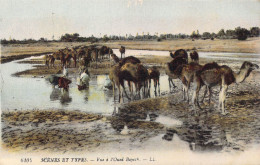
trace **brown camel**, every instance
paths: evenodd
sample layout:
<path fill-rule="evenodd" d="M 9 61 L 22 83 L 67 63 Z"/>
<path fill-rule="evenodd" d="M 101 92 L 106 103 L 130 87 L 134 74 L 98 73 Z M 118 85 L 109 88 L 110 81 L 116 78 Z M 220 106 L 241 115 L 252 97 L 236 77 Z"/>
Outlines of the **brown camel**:
<path fill-rule="evenodd" d="M 158 90 L 160 94 L 160 84 L 159 80 L 160 76 L 160 73 L 157 67 L 154 66 L 151 68 L 146 69 L 148 70 L 149 86 L 149 90 L 151 86 L 151 79 L 153 79 L 155 91 L 156 94 L 157 85 L 158 86 Z"/>
<path fill-rule="evenodd" d="M 49 63 L 50 65 L 51 66 L 55 67 L 54 66 L 55 59 L 53 55 L 45 55 L 45 63 L 49 69 Z"/>
<path fill-rule="evenodd" d="M 181 57 L 177 57 L 174 59 L 169 63 L 167 63 L 166 68 L 166 74 L 168 75 L 169 87 L 171 91 L 171 85 L 173 85 L 173 87 L 176 87 L 175 84 L 174 84 L 172 79 L 179 79 L 181 78 L 181 74 L 183 66 L 188 63 L 187 62 L 186 59 L 185 59 Z"/>
<path fill-rule="evenodd" d="M 120 60 L 119 59 L 115 54 L 111 54 L 111 58 L 113 59 L 114 63 L 119 63 Z"/>
<path fill-rule="evenodd" d="M 96 47 L 100 50 L 98 51 L 100 59 L 105 59 L 105 55 L 109 54 L 109 50 L 107 46 L 103 46 L 99 47 Z"/>
<path fill-rule="evenodd" d="M 222 109 L 222 114 L 225 115 L 226 113 L 224 106 L 226 95 L 227 90 L 229 85 L 233 83 L 240 83 L 242 82 L 248 77 L 252 70 L 260 68 L 259 67 L 259 66 L 255 64 L 245 61 L 242 65 L 239 72 L 237 73 L 233 72 L 231 68 L 225 65 L 221 66 L 220 66 L 216 63 L 210 63 L 203 66 L 201 70 L 198 71 L 195 75 L 195 79 L 196 89 L 193 95 L 192 102 L 195 109 L 195 101 L 200 109 L 201 109 L 199 105 L 198 99 L 198 95 L 200 90 L 203 85 L 206 85 L 208 89 L 210 94 L 211 94 L 211 87 L 218 85 L 220 85 L 221 89 L 219 93 L 219 99 L 218 110 Z"/>
<path fill-rule="evenodd" d="M 142 62 L 137 58 L 132 56 L 127 56 L 129 57 L 126 57 L 122 59 L 119 61 L 119 65 L 122 66 L 127 63 L 137 64 Z"/>
<path fill-rule="evenodd" d="M 63 51 L 62 50 L 58 50 L 58 51 L 53 53 L 53 57 L 56 59 L 61 61 L 62 69 L 64 67 L 66 63 L 65 59 L 65 55 Z"/>
<path fill-rule="evenodd" d="M 117 64 L 112 67 L 111 68 L 109 73 L 109 77 L 112 83 L 113 88 L 113 92 L 114 98 L 115 100 L 115 87 L 117 87 L 119 91 L 119 103 L 122 97 L 123 99 L 123 94 L 121 92 L 121 85 L 122 87 L 124 92 L 127 97 L 128 98 L 129 98 L 125 90 L 124 83 L 122 77 L 122 73 L 121 73 L 119 64 Z"/>
<path fill-rule="evenodd" d="M 195 51 L 190 52 L 190 57 L 193 62 L 195 62 L 199 63 L 199 56 L 197 52 L 198 51 L 193 50 Z"/>
<path fill-rule="evenodd" d="M 86 55 L 86 50 L 85 52 L 84 48 L 80 48 L 77 52 L 79 53 L 77 55 L 78 59 L 80 59 Z"/>
<path fill-rule="evenodd" d="M 76 67 L 77 63 L 77 57 L 78 53 L 76 49 L 72 48 L 74 49 L 71 49 L 71 55 L 74 62 L 74 67 Z"/>
<path fill-rule="evenodd" d="M 125 57 L 125 47 L 123 46 L 121 46 L 119 50 L 121 54 L 121 60 L 122 58 L 123 53 Z"/>
<path fill-rule="evenodd" d="M 138 64 L 126 63 L 120 69 L 120 79 L 122 84 L 124 79 L 125 80 L 128 81 L 129 88 L 132 93 L 131 85 L 130 82 L 132 82 L 134 83 L 136 88 L 136 92 L 140 95 L 140 91 L 143 86 L 144 92 L 145 95 L 145 88 L 147 85 L 147 81 L 149 76 L 148 73 L 147 69 L 141 64 L 139 62 Z"/>
<path fill-rule="evenodd" d="M 183 49 L 179 49 L 175 51 L 173 55 L 171 51 L 170 52 L 170 56 L 174 59 L 178 57 L 181 57 L 185 59 L 188 64 L 188 53 Z"/>
<path fill-rule="evenodd" d="M 190 87 L 190 83 L 193 82 L 194 76 L 196 73 L 198 71 L 203 67 L 197 63 L 193 62 L 190 63 L 185 65 L 183 65 L 181 73 L 181 77 L 180 78 L 182 82 L 183 86 L 183 99 L 186 100 L 186 97 L 184 96 L 187 96 L 187 100 L 189 103 L 189 94 L 188 92 Z"/>

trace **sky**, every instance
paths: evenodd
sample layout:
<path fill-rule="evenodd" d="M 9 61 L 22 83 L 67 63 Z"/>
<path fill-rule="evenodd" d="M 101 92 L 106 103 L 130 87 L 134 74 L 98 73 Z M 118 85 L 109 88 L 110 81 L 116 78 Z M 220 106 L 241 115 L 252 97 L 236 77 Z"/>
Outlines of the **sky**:
<path fill-rule="evenodd" d="M 42 37 L 50 39 L 54 36 L 56 40 L 62 35 L 66 33 L 78 33 L 82 36 L 87 37 L 93 35 L 99 37 L 105 35 L 119 35 L 123 36 L 127 34 L 135 35 L 145 33 L 153 34 L 157 33 L 162 34 L 169 33 L 176 34 L 181 33 L 190 34 L 195 30 L 199 30 L 200 33 L 206 32 L 217 32 L 221 29 L 233 29 L 239 26 L 247 28 L 256 26 L 260 27 L 260 1 L 248 0 L 0 0 L 0 39 L 6 38 L 25 39 L 33 38 L 38 39 Z"/>

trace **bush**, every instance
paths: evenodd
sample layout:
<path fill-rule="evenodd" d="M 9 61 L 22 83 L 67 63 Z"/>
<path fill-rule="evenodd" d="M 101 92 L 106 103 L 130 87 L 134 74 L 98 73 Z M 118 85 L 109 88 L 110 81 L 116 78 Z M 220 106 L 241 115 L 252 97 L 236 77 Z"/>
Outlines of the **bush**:
<path fill-rule="evenodd" d="M 246 40 L 250 33 L 247 29 L 238 27 L 238 28 L 235 29 L 235 30 L 238 40 Z"/>

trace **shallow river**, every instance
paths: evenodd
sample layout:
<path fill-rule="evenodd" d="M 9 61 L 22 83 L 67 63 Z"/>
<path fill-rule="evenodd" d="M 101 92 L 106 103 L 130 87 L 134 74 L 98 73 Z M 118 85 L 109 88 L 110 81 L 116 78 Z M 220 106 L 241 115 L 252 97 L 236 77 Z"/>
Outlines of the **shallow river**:
<path fill-rule="evenodd" d="M 1 69 L 1 110 L 16 109 L 47 109 L 51 108 L 58 109 L 81 110 L 86 112 L 99 113 L 105 115 L 109 115 L 113 112 L 115 103 L 118 103 L 118 100 L 114 101 L 112 90 L 107 90 L 103 88 L 104 83 L 108 75 L 91 76 L 90 85 L 89 90 L 78 91 L 76 83 L 77 77 L 79 75 L 69 75 L 69 77 L 72 81 L 68 92 L 63 92 L 57 88 L 53 89 L 49 82 L 44 79 L 46 78 L 20 78 L 12 76 L 11 74 L 33 68 L 33 64 L 24 64 L 16 63 L 19 61 L 14 61 L 0 65 Z M 221 53 L 203 52 L 199 52 L 201 58 L 213 58 L 221 59 L 217 56 L 222 54 L 221 61 L 227 58 L 230 60 L 236 60 L 256 62 L 260 62 L 260 54 L 250 54 L 250 58 L 246 57 L 247 53 Z M 169 51 L 158 51 L 136 50 L 126 50 L 126 56 L 132 55 L 136 56 L 141 55 L 169 55 Z M 163 75 L 160 78 L 160 92 L 165 93 L 169 91 L 168 80 L 167 76 Z M 152 82 L 151 97 L 155 97 Z M 119 54 L 118 49 L 114 49 L 114 53 Z M 236 56 L 242 56 L 239 58 Z"/>
<path fill-rule="evenodd" d="M 1 69 L 1 111 L 10 110 L 54 109 L 77 110 L 97 114 L 101 114 L 105 116 L 111 116 L 115 110 L 118 110 L 118 99 L 114 100 L 113 94 L 112 90 L 108 90 L 103 87 L 105 80 L 108 78 L 107 75 L 91 76 L 90 85 L 88 90 L 79 91 L 77 88 L 76 81 L 78 75 L 69 75 L 69 77 L 72 81 L 68 92 L 64 92 L 61 90 L 53 87 L 44 77 L 40 78 L 26 77 L 15 77 L 11 74 L 33 68 L 33 64 L 28 64 L 16 63 L 19 61 L 14 61 L 0 65 Z M 162 132 L 143 143 L 140 142 L 132 144 L 131 138 L 128 139 L 124 137 L 128 142 L 118 146 L 120 151 L 127 149 L 133 149 L 137 146 L 142 146 L 141 149 L 151 150 L 162 149 L 162 150 L 174 148 L 183 152 L 194 150 L 195 142 L 200 144 L 201 143 L 191 140 L 188 142 L 181 140 L 179 136 L 174 136 L 172 137 L 171 132 Z M 224 53 L 200 52 L 200 58 L 209 58 L 223 60 L 227 59 L 231 60 L 248 61 L 260 63 L 260 54 L 251 54 L 249 59 L 246 53 Z M 154 121 L 163 125 L 167 128 L 168 127 L 184 125 L 191 127 L 190 123 L 183 123 L 180 120 L 157 114 Z M 210 133 L 213 139 L 215 135 L 220 141 L 223 141 L 229 136 L 229 133 L 224 131 L 219 131 L 219 128 L 206 128 L 209 130 L 198 132 L 207 138 Z M 160 78 L 160 94 L 155 95 L 153 87 L 151 90 L 150 97 L 155 97 L 169 93 L 168 79 L 167 76 L 163 75 Z M 143 55 L 169 55 L 168 51 L 156 51 L 134 50 L 127 50 L 126 56 L 132 55 L 136 56 Z M 115 132 L 119 127 L 117 122 L 116 127 L 112 129 L 114 123 L 108 124 L 107 123 L 104 132 L 110 135 L 114 135 L 120 139 L 123 136 L 118 136 Z M 121 135 L 123 132 L 136 131 L 139 129 L 129 129 L 125 123 L 120 127 Z M 145 116 L 138 120 L 144 121 L 151 120 L 153 114 L 145 114 Z M 166 141 L 162 141 L 162 138 L 172 138 L 171 142 Z M 181 91 L 181 85 L 177 84 L 177 90 Z M 111 148 L 108 142 L 106 147 Z M 118 49 L 113 51 L 118 54 Z M 79 125 L 77 124 L 76 128 L 81 128 Z M 217 56 L 221 54 L 221 59 Z M 127 123 L 128 121 L 122 121 Z"/>

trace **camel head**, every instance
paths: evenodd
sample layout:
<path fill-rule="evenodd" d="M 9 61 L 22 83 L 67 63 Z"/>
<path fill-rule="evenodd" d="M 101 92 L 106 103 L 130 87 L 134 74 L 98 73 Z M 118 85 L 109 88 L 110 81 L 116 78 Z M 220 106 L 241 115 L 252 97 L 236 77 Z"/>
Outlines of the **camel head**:
<path fill-rule="evenodd" d="M 245 78 L 244 79 L 250 75 L 251 71 L 256 70 L 254 69 L 259 69 L 259 66 L 256 64 L 250 63 L 252 62 L 245 61 L 242 65 L 240 69 L 240 70 L 239 74 L 242 70 L 245 70 L 246 71 Z"/>
<path fill-rule="evenodd" d="M 259 66 L 256 64 L 251 63 L 251 62 L 246 61 L 242 64 L 241 69 L 247 69 L 252 70 L 259 69 Z"/>

